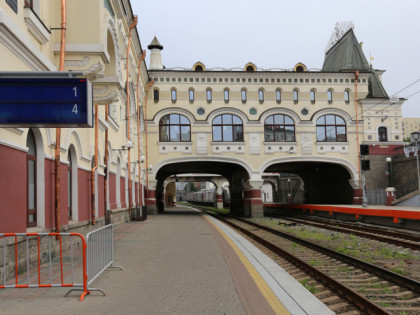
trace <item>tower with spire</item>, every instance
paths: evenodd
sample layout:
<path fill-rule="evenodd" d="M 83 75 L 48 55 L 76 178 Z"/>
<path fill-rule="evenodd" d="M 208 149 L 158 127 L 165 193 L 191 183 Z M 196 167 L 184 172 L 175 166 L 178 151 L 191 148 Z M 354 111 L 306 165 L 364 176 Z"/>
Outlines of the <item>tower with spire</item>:
<path fill-rule="evenodd" d="M 150 58 L 150 62 L 149 69 L 152 70 L 161 70 L 164 68 L 162 63 L 161 50 L 163 50 L 163 47 L 159 42 L 156 36 L 155 36 L 150 44 L 149 46 L 148 44 L 148 49 L 151 50 Z"/>

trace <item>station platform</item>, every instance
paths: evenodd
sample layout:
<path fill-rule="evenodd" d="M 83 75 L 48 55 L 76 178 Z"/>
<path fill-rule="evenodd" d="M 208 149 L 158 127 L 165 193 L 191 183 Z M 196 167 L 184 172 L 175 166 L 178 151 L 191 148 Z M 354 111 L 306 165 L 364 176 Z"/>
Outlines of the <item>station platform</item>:
<path fill-rule="evenodd" d="M 67 297 L 63 297 L 67 290 L 63 288 L 38 288 L 1 290 L 0 295 L 1 314 L 8 314 L 254 314 L 333 314 L 329 309 L 274 262 L 249 242 L 224 224 L 189 207 L 178 206 L 164 210 L 164 214 L 149 216 L 147 221 L 126 223 L 114 230 L 114 264 L 124 267 L 124 271 L 113 269 L 106 270 L 91 286 L 105 290 L 107 296 L 103 296 L 98 292 L 92 292 L 83 302 L 79 301 L 80 294 L 74 293 Z"/>
<path fill-rule="evenodd" d="M 361 221 L 367 223 L 377 224 L 389 226 L 402 226 L 419 231 L 420 211 L 420 206 L 404 206 L 398 205 L 394 206 L 374 205 L 369 205 L 365 207 L 361 205 L 333 205 L 311 204 L 272 204 L 263 204 L 264 210 L 277 211 L 299 211 L 304 214 L 314 214 L 328 218 L 341 219 L 351 221 Z"/>

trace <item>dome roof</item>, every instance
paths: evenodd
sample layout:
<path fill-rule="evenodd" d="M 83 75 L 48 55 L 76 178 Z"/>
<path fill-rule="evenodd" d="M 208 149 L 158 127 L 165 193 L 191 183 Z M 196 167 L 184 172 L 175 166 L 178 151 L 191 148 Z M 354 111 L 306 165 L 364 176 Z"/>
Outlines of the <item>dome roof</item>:
<path fill-rule="evenodd" d="M 148 46 L 148 50 L 155 49 L 163 50 L 163 47 L 159 42 L 156 36 L 155 36 L 152 41 Z"/>

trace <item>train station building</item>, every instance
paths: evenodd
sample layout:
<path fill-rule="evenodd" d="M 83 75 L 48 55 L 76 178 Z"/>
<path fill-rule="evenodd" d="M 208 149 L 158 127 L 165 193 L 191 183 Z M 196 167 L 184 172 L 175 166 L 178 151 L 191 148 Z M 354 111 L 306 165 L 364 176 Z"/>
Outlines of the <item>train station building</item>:
<path fill-rule="evenodd" d="M 83 231 L 91 229 L 93 224 L 117 223 L 165 210 L 166 193 L 176 180 L 176 174 L 214 174 L 219 201 L 225 181 L 229 184 L 231 213 L 255 217 L 262 216 L 261 187 L 269 182 L 277 190 L 274 174 L 285 173 L 298 175 L 303 183 L 303 202 L 344 204 L 361 203 L 361 184 L 360 145 L 365 144 L 378 154 L 387 154 L 403 144 L 403 131 L 401 105 L 405 100 L 389 96 L 381 83 L 383 70 L 373 69 L 366 58 L 350 23 L 338 24 L 326 49 L 322 69 L 315 69 L 299 60 L 283 68 L 261 69 L 251 61 L 240 68 L 209 68 L 199 61 L 185 68 L 173 68 L 165 64 L 164 44 L 156 38 L 140 40 L 136 27 L 137 20 L 128 0 L 84 1 L 82 11 L 80 1 L 68 1 L 64 71 L 80 72 L 93 84 L 94 128 L 62 128 L 59 150 L 60 168 L 60 208 L 56 209 L 54 174 L 56 128 L 4 126 L 0 130 L 0 232 L 17 232 L 55 230 L 56 215 L 60 215 L 62 230 Z M 60 4 L 35 1 L 4 1 L 0 3 L 0 71 L 53 72 L 59 69 L 61 32 L 45 25 L 60 26 Z M 151 63 L 146 65 L 143 52 L 147 48 Z"/>

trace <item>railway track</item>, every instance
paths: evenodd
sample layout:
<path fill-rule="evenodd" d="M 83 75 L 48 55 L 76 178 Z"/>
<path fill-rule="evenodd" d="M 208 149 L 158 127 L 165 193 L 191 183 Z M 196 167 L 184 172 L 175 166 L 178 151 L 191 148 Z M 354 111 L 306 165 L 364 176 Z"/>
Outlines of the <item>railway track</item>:
<path fill-rule="evenodd" d="M 373 265 L 284 233 L 249 221 L 217 214 L 218 218 L 249 237 L 252 241 L 257 242 L 271 252 L 271 256 L 287 271 L 311 291 L 332 310 L 338 314 L 396 314 L 401 315 L 420 314 L 420 282 L 400 275 Z"/>
<path fill-rule="evenodd" d="M 333 221 L 331 222 L 310 218 L 298 218 L 286 217 L 270 213 L 268 216 L 278 218 L 297 223 L 307 225 L 343 233 L 352 234 L 369 239 L 371 239 L 394 245 L 412 249 L 413 250 L 420 250 L 420 236 L 404 233 L 369 227 L 364 227 L 359 225 L 346 223 L 341 223 Z"/>

